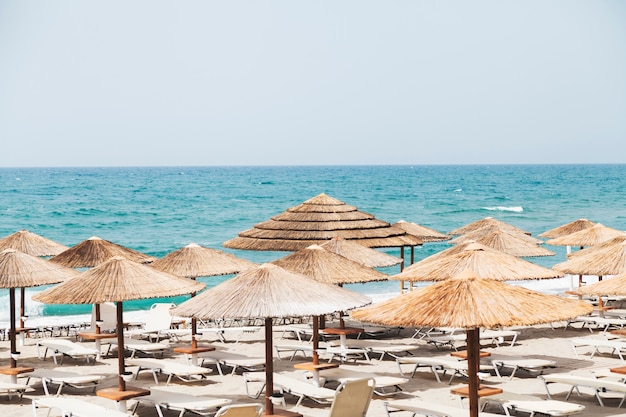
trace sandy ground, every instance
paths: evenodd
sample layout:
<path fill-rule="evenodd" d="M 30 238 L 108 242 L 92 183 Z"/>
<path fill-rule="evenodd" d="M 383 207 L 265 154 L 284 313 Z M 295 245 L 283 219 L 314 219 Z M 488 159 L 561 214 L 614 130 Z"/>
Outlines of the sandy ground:
<path fill-rule="evenodd" d="M 589 374 L 599 370 L 622 365 L 618 357 L 607 350 L 590 358 L 590 348 L 579 348 L 579 358 L 575 354 L 568 339 L 575 337 L 602 337 L 602 332 L 576 328 L 564 329 L 564 322 L 552 327 L 548 325 L 525 328 L 517 328 L 521 333 L 515 346 L 502 345 L 498 347 L 484 344 L 484 351 L 556 360 L 557 367 L 546 372 Z M 450 388 L 466 382 L 463 378 L 456 377 L 449 386 L 445 377 L 439 384 L 432 373 L 424 369 L 402 386 L 403 391 L 391 397 L 374 396 L 367 416 L 386 416 L 384 402 L 415 397 L 459 407 L 459 398 L 450 394 Z M 165 386 L 165 377 L 161 376 L 159 388 L 191 394 L 232 399 L 233 403 L 263 402 L 263 397 L 256 400 L 246 396 L 244 380 L 241 373 L 221 376 L 214 368 L 208 380 L 193 382 L 173 381 L 169 386 Z M 19 347 L 21 354 L 18 365 L 39 368 L 53 368 L 87 374 L 95 373 L 107 376 L 98 388 L 117 386 L 117 357 L 106 357 L 94 364 L 88 364 L 82 359 L 66 358 L 61 366 L 55 366 L 51 358 L 43 360 L 38 357 L 34 338 L 27 338 L 24 346 Z M 534 376 L 520 371 L 511 381 L 508 377 L 501 380 L 494 374 L 486 378 L 484 383 L 511 392 L 530 394 L 547 399 L 544 384 Z M 626 410 L 617 408 L 620 399 L 606 394 L 605 407 L 600 407 L 591 390 L 583 389 L 581 395 L 573 394 L 569 401 L 584 405 L 586 409 L 582 415 L 595 416 L 626 416 Z M 245 334 L 239 342 L 221 342 L 213 337 L 209 337 L 201 343 L 252 356 L 264 356 L 263 330 L 253 334 Z M 33 389 L 21 398 L 0 396 L 0 410 L 4 416 L 20 417 L 33 415 L 31 399 L 44 395 L 41 385 L 31 381 Z M 400 376 L 395 360 L 388 357 L 382 360 L 373 359 L 369 362 L 361 360 L 340 366 L 370 374 Z M 414 329 L 403 329 L 399 334 L 381 339 L 391 343 L 418 344 L 418 349 L 413 353 L 420 356 L 437 355 L 448 355 L 451 351 L 446 348 L 438 349 L 421 340 L 411 338 Z M 287 396 L 287 408 L 306 416 L 319 417 L 329 415 L 329 407 L 306 400 L 295 409 L 296 398 Z M 296 378 L 304 378 L 303 371 L 294 370 L 294 364 L 311 360 L 300 356 L 291 362 L 288 356 L 280 361 L 275 356 L 274 367 L 277 372 L 293 374 Z M 65 388 L 63 394 L 114 408 L 114 402 L 93 395 L 91 391 Z M 155 385 L 150 373 L 142 372 L 132 384 L 148 388 Z M 0 346 L 0 365 L 7 366 L 9 359 L 9 341 L 1 341 Z M 142 417 L 158 416 L 153 406 L 140 404 L 135 414 Z M 563 385 L 551 385 L 554 400 L 564 400 L 568 388 Z M 294 340 L 286 340 L 280 327 L 276 327 L 274 333 L 275 344 L 294 343 Z M 171 351 L 165 354 L 171 359 L 185 361 L 182 356 Z M 170 342 L 171 346 L 187 346 L 188 341 Z M 177 416 L 177 412 L 165 409 L 164 416 Z M 87 346 L 94 347 L 94 342 L 83 342 Z M 39 410 L 39 416 L 44 416 L 47 410 Z M 0 375 L 2 379 L 8 381 L 8 376 Z M 129 406 L 133 407 L 134 401 L 129 401 Z M 495 408 L 488 411 L 498 412 Z"/>

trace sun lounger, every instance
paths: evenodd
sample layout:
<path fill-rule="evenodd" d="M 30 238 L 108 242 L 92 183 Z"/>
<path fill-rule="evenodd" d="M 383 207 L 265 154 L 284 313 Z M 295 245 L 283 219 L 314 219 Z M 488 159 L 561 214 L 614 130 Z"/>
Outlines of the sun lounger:
<path fill-rule="evenodd" d="M 92 403 L 83 400 L 67 397 L 62 397 L 43 396 L 41 397 L 32 397 L 33 416 L 38 417 L 37 410 L 41 408 L 58 409 L 63 417 L 129 417 L 126 413 Z"/>
<path fill-rule="evenodd" d="M 232 404 L 220 408 L 217 413 L 214 417 L 261 417 L 265 407 L 261 404 Z"/>
<path fill-rule="evenodd" d="M 204 416 L 213 415 L 222 407 L 231 404 L 232 400 L 229 399 L 198 396 L 163 390 L 151 386 L 149 395 L 136 398 L 137 402 L 133 410 L 134 414 L 138 404 L 146 402 L 154 405 L 159 417 L 164 417 L 162 409 L 179 411 L 179 417 L 183 417 L 186 412 Z"/>
<path fill-rule="evenodd" d="M 265 358 L 259 357 L 252 357 L 227 351 L 218 350 L 198 354 L 202 360 L 200 365 L 211 364 L 215 365 L 220 375 L 223 375 L 223 371 L 222 367 L 225 366 L 232 368 L 231 374 L 235 374 L 237 369 L 241 369 L 248 372 L 261 371 L 265 369 Z"/>
<path fill-rule="evenodd" d="M 409 378 L 402 378 L 391 376 L 376 375 L 342 368 L 335 368 L 333 369 L 325 370 L 321 373 L 326 383 L 331 382 L 345 383 L 345 382 L 350 381 L 371 378 L 374 380 L 374 392 L 380 396 L 390 396 L 402 391 L 401 385 L 409 382 Z"/>
<path fill-rule="evenodd" d="M 22 376 L 27 378 L 26 383 L 28 384 L 31 378 L 40 379 L 45 393 L 46 395 L 50 395 L 49 389 L 49 385 L 59 385 L 55 395 L 58 396 L 61 394 L 63 388 L 67 386 L 78 389 L 89 388 L 94 392 L 97 386 L 105 377 L 102 375 L 86 375 L 72 372 L 48 369 L 37 369 L 30 373 L 24 374 Z"/>
<path fill-rule="evenodd" d="M 288 326 L 283 326 L 282 331 L 281 338 L 285 338 L 286 334 L 292 334 L 296 338 L 297 338 L 299 342 L 312 342 L 313 331 L 312 327 L 308 325 L 290 325 Z"/>
<path fill-rule="evenodd" d="M 435 376 L 438 382 L 442 382 L 439 376 L 439 371 L 442 371 L 444 376 L 450 371 L 451 376 L 449 382 L 450 385 L 455 376 L 467 378 L 468 362 L 463 360 L 458 360 L 451 357 L 402 357 L 396 359 L 397 364 L 401 375 L 404 377 L 405 373 L 402 368 L 402 365 L 412 365 L 413 369 L 411 375 L 413 378 L 418 368 L 424 367 L 429 368 Z M 480 367 L 481 371 L 489 371 L 494 368 L 491 366 L 482 365 Z"/>
<path fill-rule="evenodd" d="M 23 393 L 31 388 L 28 384 L 21 384 L 17 383 L 0 381 L 0 394 L 7 395 L 10 399 L 14 395 L 18 395 L 19 398 L 22 398 Z"/>
<path fill-rule="evenodd" d="M 169 312 L 176 305 L 172 303 L 156 303 L 151 306 L 149 311 L 143 328 L 124 331 L 125 337 L 132 338 L 135 336 L 147 338 L 153 342 L 158 342 L 161 337 L 169 337 L 177 340 L 181 337 L 187 335 L 191 335 L 191 329 L 172 329 L 172 322 L 173 318 Z"/>
<path fill-rule="evenodd" d="M 501 371 L 505 369 L 511 369 L 510 379 L 511 381 L 519 369 L 528 373 L 538 375 L 542 374 L 545 369 L 556 367 L 556 361 L 552 360 L 511 356 L 507 356 L 494 354 L 490 358 L 493 366 L 498 377 L 502 379 Z"/>
<path fill-rule="evenodd" d="M 366 378 L 347 381 L 342 383 L 336 388 L 334 397 L 332 401 L 329 417 L 365 417 L 369 407 L 374 389 L 374 381 L 370 378 Z"/>
<path fill-rule="evenodd" d="M 131 352 L 130 358 L 134 358 L 137 353 L 142 353 L 145 355 L 159 356 L 163 357 L 165 350 L 169 349 L 169 345 L 162 342 L 155 343 L 145 340 L 124 338 L 124 349 Z M 106 354 L 108 356 L 113 346 L 117 347 L 117 339 L 106 339 L 101 342 L 109 345 Z"/>
<path fill-rule="evenodd" d="M 406 412 L 411 412 L 414 416 L 416 415 L 430 417 L 468 417 L 468 409 L 457 408 L 415 398 L 415 399 L 400 400 L 389 402 L 385 402 L 384 404 L 388 417 L 391 417 L 392 413 L 401 411 Z M 480 417 L 502 417 L 502 414 L 496 414 L 481 412 L 479 414 Z"/>
<path fill-rule="evenodd" d="M 371 340 L 348 340 L 347 345 L 348 347 L 353 348 L 365 349 L 370 353 L 379 354 L 378 360 L 382 360 L 386 354 L 387 355 L 395 359 L 396 358 L 413 354 L 411 352 L 419 348 L 419 345 L 410 345 L 399 343 L 394 343 L 385 341 Z M 336 345 L 336 342 L 329 342 L 331 346 Z"/>
<path fill-rule="evenodd" d="M 497 404 L 501 406 L 506 415 L 510 416 L 512 411 L 514 415 L 518 412 L 522 412 L 528 414 L 532 417 L 536 414 L 557 417 L 578 414 L 585 410 L 585 406 L 565 401 L 549 400 L 545 400 L 535 396 L 506 392 L 481 398 L 481 406 L 483 407 L 489 404 Z"/>
<path fill-rule="evenodd" d="M 330 404 L 335 395 L 335 390 L 323 387 L 316 386 L 307 381 L 297 379 L 293 377 L 276 373 L 273 375 L 275 388 L 280 388 L 283 393 L 287 393 L 298 397 L 295 407 L 299 406 L 304 399 L 307 398 L 319 404 Z M 265 377 L 264 373 L 249 373 L 247 372 L 243 374 L 246 387 L 246 393 L 251 398 L 258 398 L 263 391 L 265 384 Z M 261 382 L 261 386 L 256 392 L 252 394 L 249 385 L 252 382 Z"/>
<path fill-rule="evenodd" d="M 568 374 L 549 374 L 537 377 L 543 380 L 549 400 L 552 399 L 548 386 L 557 383 L 567 385 L 571 387 L 566 396 L 565 400 L 567 401 L 575 389 L 580 394 L 579 387 L 585 387 L 593 389 L 596 397 L 600 406 L 604 407 L 604 403 L 599 393 L 613 392 L 623 396 L 618 407 L 621 407 L 626 399 L 626 383 L 616 381 L 603 378 L 598 378 Z"/>
<path fill-rule="evenodd" d="M 308 343 L 308 344 L 303 343 L 299 344 L 293 343 L 295 344 L 275 344 L 274 346 L 276 353 L 277 357 L 281 360 L 284 358 L 280 354 L 286 352 L 291 352 L 291 356 L 290 361 L 292 361 L 298 353 L 301 353 L 303 357 L 307 357 L 307 353 L 313 353 L 313 348 L 312 344 Z M 323 349 L 318 349 L 318 352 L 322 350 Z"/>
<path fill-rule="evenodd" d="M 196 333 L 203 335 L 208 335 L 212 334 L 217 336 L 221 342 L 226 342 L 232 340 L 236 343 L 240 341 L 241 337 L 245 334 L 250 334 L 259 332 L 259 330 L 263 327 L 259 326 L 241 326 L 237 327 L 213 327 L 198 329 Z"/>
<path fill-rule="evenodd" d="M 611 349 L 611 354 L 617 354 L 621 361 L 624 362 L 623 354 L 626 353 L 626 341 L 621 339 L 617 340 L 611 340 L 604 338 L 573 338 L 570 340 L 577 358 L 578 356 L 577 348 L 583 346 L 592 347 L 593 349 L 591 357 L 598 353 L 600 348 L 604 348 Z"/>
<path fill-rule="evenodd" d="M 212 370 L 200 366 L 196 366 L 165 359 L 138 359 L 129 359 L 126 363 L 130 366 L 137 366 L 138 368 L 135 378 L 137 378 L 139 373 L 144 370 L 150 371 L 153 375 L 156 384 L 158 384 L 158 374 L 163 374 L 168 376 L 166 386 L 170 383 L 172 378 L 175 377 L 185 382 L 196 381 L 205 378 Z"/>
<path fill-rule="evenodd" d="M 582 323 L 581 328 L 587 327 L 591 333 L 593 331 L 592 325 L 596 327 L 594 328 L 601 329 L 605 334 L 609 330 L 615 328 L 622 328 L 626 325 L 626 321 L 622 318 L 618 317 L 587 316 L 580 316 L 575 318 L 568 321 L 566 325 L 566 328 L 574 323 Z"/>
<path fill-rule="evenodd" d="M 53 359 L 55 364 L 62 364 L 64 356 L 75 358 L 85 358 L 88 364 L 93 357 L 94 362 L 99 353 L 96 349 L 84 347 L 80 344 L 65 339 L 55 338 L 48 338 L 46 339 L 39 339 L 36 343 L 38 357 L 43 360 L 45 360 L 49 349 L 53 354 Z M 41 349 L 45 349 L 42 354 Z M 60 360 L 56 359 L 59 355 Z"/>
<path fill-rule="evenodd" d="M 481 341 L 487 340 L 491 343 L 499 347 L 508 338 L 510 338 L 510 346 L 514 346 L 515 343 L 519 334 L 519 331 L 509 330 L 480 330 L 479 337 Z M 436 346 L 437 347 L 442 347 L 446 346 L 458 351 L 458 346 L 464 346 L 466 343 L 466 333 L 455 333 L 447 335 L 430 337 L 424 338 L 427 342 Z"/>

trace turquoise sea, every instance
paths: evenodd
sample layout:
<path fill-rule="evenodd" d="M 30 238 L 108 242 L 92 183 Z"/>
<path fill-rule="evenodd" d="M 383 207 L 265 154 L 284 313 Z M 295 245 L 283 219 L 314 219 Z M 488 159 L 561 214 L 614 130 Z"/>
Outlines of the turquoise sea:
<path fill-rule="evenodd" d="M 536 234 L 582 217 L 619 229 L 626 229 L 626 165 L 492 165 L 488 166 L 346 166 L 83 168 L 0 168 L 0 236 L 4 237 L 23 228 L 70 247 L 94 235 L 154 256 L 160 257 L 192 242 L 229 252 L 255 262 L 272 261 L 287 253 L 226 250 L 220 244 L 246 229 L 321 193 L 325 193 L 389 223 L 404 220 L 421 224 L 444 232 L 487 216 L 498 218 Z M 90 306 L 62 306 L 42 305 L 29 300 L 27 306 L 29 316 L 59 316 L 89 313 Z M 372 295 L 376 299 L 399 293 L 399 284 L 395 281 L 354 285 L 352 289 Z M 566 290 L 570 282 L 565 279 L 520 284 L 548 292 Z M 529 260 L 548 267 L 565 259 L 565 248 L 549 247 L 557 256 Z M 415 249 L 416 261 L 448 247 L 447 243 L 429 244 Z M 7 290 L 0 290 L 0 322 L 8 319 Z M 147 309 L 155 300 L 143 300 L 125 303 L 126 310 Z M 209 287 L 231 277 L 201 278 Z M 383 270 L 391 275 L 399 272 L 399 266 Z M 27 289 L 27 299 L 43 287 Z M 398 249 L 388 249 L 388 253 L 398 256 Z M 185 297 L 178 297 L 172 301 L 180 304 Z"/>

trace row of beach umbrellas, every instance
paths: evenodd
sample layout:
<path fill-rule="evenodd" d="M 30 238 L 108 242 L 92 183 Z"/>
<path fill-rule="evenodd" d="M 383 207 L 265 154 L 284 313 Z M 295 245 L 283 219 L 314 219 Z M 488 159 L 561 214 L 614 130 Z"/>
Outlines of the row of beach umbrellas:
<path fill-rule="evenodd" d="M 265 318 L 269 327 L 272 317 L 325 314 L 352 309 L 370 303 L 365 297 L 326 283 L 299 282 L 303 274 L 316 274 L 318 280 L 338 284 L 386 279 L 386 275 L 377 272 L 371 267 L 395 265 L 403 260 L 385 254 L 380 261 L 371 253 L 356 255 L 355 259 L 367 260 L 370 271 L 358 270 L 364 267 L 344 258 L 346 247 L 359 240 L 358 248 L 404 246 L 415 246 L 426 240 L 413 237 L 406 229 L 414 224 L 391 225 L 380 221 L 328 196 L 321 195 L 256 226 L 254 231 L 225 243 L 225 247 L 234 247 L 236 242 L 243 242 L 248 250 L 252 250 L 252 240 L 265 239 L 256 249 L 296 251 L 292 249 L 266 249 L 273 231 L 284 224 L 294 229 L 280 235 L 279 243 L 306 236 L 306 230 L 296 230 L 307 218 L 307 212 L 312 210 L 319 217 L 306 227 L 330 229 L 313 233 L 300 250 L 272 263 L 259 266 L 247 265 L 239 275 L 185 302 L 175 309 L 175 314 L 200 319 L 223 318 Z M 460 305 L 457 298 L 448 303 L 444 297 L 439 303 L 428 302 L 431 307 L 454 306 L 453 311 L 446 311 L 447 320 L 457 316 L 464 319 L 446 324 L 438 316 L 441 307 L 424 315 L 405 297 L 394 302 L 408 305 L 402 311 L 410 318 L 402 318 L 394 313 L 366 308 L 352 314 L 357 319 L 373 314 L 367 321 L 397 325 L 403 320 L 413 320 L 414 325 L 461 327 L 468 329 L 468 350 L 474 349 L 477 328 L 521 324 L 532 324 L 568 318 L 588 312 L 588 304 L 544 295 L 520 288 L 530 302 L 545 302 L 553 308 L 538 309 L 542 314 L 538 316 L 533 312 L 516 311 L 510 317 L 517 317 L 518 322 L 506 321 L 507 315 L 499 310 L 495 311 L 493 305 L 516 305 L 507 298 L 522 295 L 506 293 L 510 286 L 495 283 L 494 278 L 500 280 L 553 278 L 563 275 L 481 244 L 471 239 L 413 265 L 401 273 L 422 271 L 424 280 L 445 277 L 440 290 L 436 284 L 400 297 L 412 296 L 419 301 L 426 290 L 437 291 L 456 297 L 466 294 L 468 302 Z M 96 265 L 72 266 L 93 269 L 81 274 L 81 291 L 72 295 L 73 303 L 118 302 L 120 319 L 122 301 L 133 299 L 134 286 L 125 287 L 124 281 L 150 276 L 156 268 L 139 264 L 118 253 Z M 195 293 L 202 288 L 202 284 L 167 274 L 162 279 L 174 287 L 163 284 L 163 295 L 141 289 L 139 298 Z M 68 294 L 75 291 L 62 291 L 64 287 L 79 282 L 78 277 L 40 293 L 37 299 L 43 302 L 69 302 Z M 214 271 L 199 271 L 190 260 L 179 262 L 178 267 L 189 269 L 172 273 L 190 278 L 221 274 Z M 474 415 L 475 402 L 472 392 L 477 387 L 475 375 L 470 375 L 470 414 Z M 87 295 L 86 282 L 97 274 L 100 282 Z M 268 373 L 267 413 L 271 412 L 271 374 Z M 513 236 L 530 236 L 527 232 L 505 228 L 504 232 Z M 361 232 L 348 228 L 359 222 L 365 227 Z M 320 288 L 320 300 L 312 296 L 311 288 Z M 449 239 L 444 235 L 436 237 L 438 232 L 431 231 L 434 240 Z M 479 290 L 469 289 L 469 283 L 484 286 Z M 271 370 L 271 344 L 266 370 Z M 124 371 L 123 356 L 119 363 L 120 374 Z M 293 288 L 285 286 L 292 281 L 300 284 Z M 105 297 L 95 298 L 93 293 L 109 294 Z M 301 300 L 297 294 L 304 289 L 306 294 Z M 265 343 L 271 343 L 271 326 L 268 335 Z M 369 232 L 367 228 L 392 230 Z M 145 256 L 134 261 L 150 262 Z M 80 249 L 81 254 L 90 253 L 86 247 Z M 329 255 L 345 251 L 335 259 Z M 153 265 L 166 260 L 167 256 L 161 260 L 153 260 Z M 112 279 L 108 284 L 103 283 L 105 276 Z M 99 245 L 107 241 L 93 238 Z M 120 390 L 126 389 L 120 377 Z M 502 317 L 497 324 L 492 317 Z M 417 278 L 406 275 L 407 281 Z M 352 263 L 338 262 L 338 258 Z M 415 321 L 419 315 L 422 324 Z M 338 235 L 344 238 L 329 239 Z M 526 239 L 536 246 L 536 241 Z"/>

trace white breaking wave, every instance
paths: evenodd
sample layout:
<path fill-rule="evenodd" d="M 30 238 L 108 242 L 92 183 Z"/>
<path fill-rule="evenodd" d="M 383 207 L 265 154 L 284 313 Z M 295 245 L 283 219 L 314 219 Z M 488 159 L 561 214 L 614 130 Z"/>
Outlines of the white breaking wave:
<path fill-rule="evenodd" d="M 523 207 L 519 206 L 505 207 L 507 206 L 496 206 L 492 207 L 484 207 L 481 209 L 492 211 L 503 211 L 518 212 L 522 212 L 524 211 Z"/>

